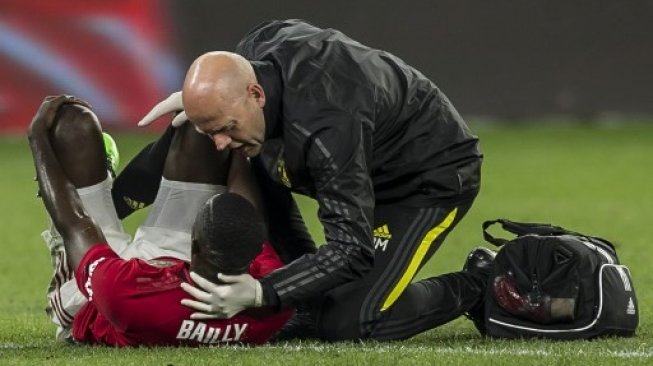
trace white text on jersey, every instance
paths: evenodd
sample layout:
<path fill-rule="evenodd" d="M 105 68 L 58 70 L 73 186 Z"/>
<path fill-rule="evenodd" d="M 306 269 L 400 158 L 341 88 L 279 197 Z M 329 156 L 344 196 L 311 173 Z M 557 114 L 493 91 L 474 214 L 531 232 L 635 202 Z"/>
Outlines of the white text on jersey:
<path fill-rule="evenodd" d="M 206 323 L 192 320 L 184 320 L 180 326 L 176 339 L 194 340 L 201 343 L 209 344 L 223 342 L 239 342 L 248 325 L 247 323 L 239 324 L 229 324 L 224 327 L 224 333 L 222 327 L 209 327 Z"/>

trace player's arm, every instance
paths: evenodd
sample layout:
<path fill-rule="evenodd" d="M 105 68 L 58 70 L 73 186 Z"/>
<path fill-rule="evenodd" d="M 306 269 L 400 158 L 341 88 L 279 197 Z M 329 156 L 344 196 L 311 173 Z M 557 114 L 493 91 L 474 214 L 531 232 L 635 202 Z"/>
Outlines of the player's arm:
<path fill-rule="evenodd" d="M 367 158 L 370 154 L 371 142 L 364 140 L 372 134 L 365 133 L 363 124 L 350 119 L 337 124 L 337 128 L 325 129 L 314 137 L 306 160 L 310 172 L 316 186 L 319 218 L 324 227 L 327 242 L 311 255 L 306 255 L 260 280 L 264 294 L 264 303 L 271 306 L 278 305 L 284 306 L 319 295 L 341 284 L 355 280 L 363 276 L 373 265 L 373 251 L 372 232 L 374 201 L 373 187 L 367 166 Z M 351 131 L 344 132 L 337 129 L 341 126 L 354 126 Z M 340 118 L 347 119 L 347 115 Z"/>
<path fill-rule="evenodd" d="M 46 97 L 28 128 L 28 138 L 34 161 L 40 194 L 47 210 L 56 228 L 63 237 L 67 254 L 68 264 L 73 268 L 77 268 L 78 264 L 86 252 L 93 244 L 105 242 L 103 234 L 84 209 L 75 187 L 68 178 L 54 150 L 50 137 L 50 132 L 56 122 L 57 114 L 61 106 L 71 103 L 86 105 L 75 98 L 68 96 Z"/>

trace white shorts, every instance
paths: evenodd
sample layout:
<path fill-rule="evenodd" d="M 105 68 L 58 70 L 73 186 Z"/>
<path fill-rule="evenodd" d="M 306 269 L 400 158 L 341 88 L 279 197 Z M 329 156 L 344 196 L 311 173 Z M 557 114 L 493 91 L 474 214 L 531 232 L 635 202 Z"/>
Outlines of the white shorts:
<path fill-rule="evenodd" d="M 123 258 L 138 258 L 149 259 L 166 256 L 190 261 L 191 231 L 196 216 L 200 208 L 210 197 L 225 191 L 225 186 L 173 181 L 163 178 L 157 195 L 145 223 L 138 228 L 133 241 L 125 231 L 116 213 L 111 194 L 112 179 L 108 177 L 105 181 L 92 186 L 81 188 L 77 190 L 86 211 L 100 227 L 110 247 Z M 51 253 L 54 272 L 47 293 L 48 304 L 45 311 L 57 326 L 57 339 L 70 339 L 70 328 L 74 316 L 86 300 L 78 289 L 74 280 L 74 271 L 68 267 L 62 238 L 51 224 L 50 229 L 43 232 L 42 236 Z"/>

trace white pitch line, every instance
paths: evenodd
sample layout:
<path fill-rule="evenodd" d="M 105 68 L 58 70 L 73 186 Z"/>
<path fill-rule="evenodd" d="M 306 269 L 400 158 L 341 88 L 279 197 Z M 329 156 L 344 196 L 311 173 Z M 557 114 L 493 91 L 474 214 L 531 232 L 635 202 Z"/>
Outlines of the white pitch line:
<path fill-rule="evenodd" d="M 584 350 L 572 351 L 561 351 L 551 352 L 546 350 L 528 349 L 519 350 L 503 348 L 488 349 L 467 347 L 458 348 L 450 347 L 431 347 L 419 346 L 415 347 L 405 346 L 396 347 L 386 346 L 376 346 L 354 345 L 344 348 L 335 346 L 311 345 L 278 345 L 264 346 L 268 349 L 275 349 L 291 351 L 304 351 L 344 353 L 348 352 L 357 353 L 393 353 L 397 352 L 416 353 L 440 353 L 457 355 L 466 354 L 488 356 L 535 356 L 542 357 L 559 356 L 563 355 L 568 356 L 595 356 L 617 358 L 653 358 L 653 350 L 639 351 L 607 351 L 589 352 Z"/>
<path fill-rule="evenodd" d="M 653 358 L 653 350 L 611 351 L 603 351 L 593 352 L 584 350 L 570 351 L 560 351 L 552 352 L 547 350 L 527 349 L 520 350 L 504 348 L 489 348 L 489 349 L 466 347 L 457 348 L 451 347 L 401 346 L 380 345 L 376 346 L 360 345 L 348 345 L 344 346 L 312 344 L 286 344 L 282 345 L 267 345 L 260 348 L 287 351 L 309 351 L 321 353 L 333 352 L 340 353 L 394 353 L 401 352 L 417 354 L 431 354 L 436 353 L 457 355 L 504 356 L 535 356 L 540 357 L 563 356 L 575 356 L 580 357 L 595 356 L 621 359 L 636 358 Z M 23 344 L 11 343 L 0 343 L 0 350 L 16 350 L 46 347 L 42 344 L 30 343 Z M 211 347 L 216 349 L 223 348 L 229 351 L 239 351 L 246 352 L 251 351 L 252 347 L 233 345 Z"/>

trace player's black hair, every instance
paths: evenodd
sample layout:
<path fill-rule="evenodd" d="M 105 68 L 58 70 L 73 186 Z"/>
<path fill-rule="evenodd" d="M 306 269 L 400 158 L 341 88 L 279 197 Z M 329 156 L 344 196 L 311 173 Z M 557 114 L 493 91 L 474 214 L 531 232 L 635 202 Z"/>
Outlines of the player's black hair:
<path fill-rule="evenodd" d="M 193 229 L 192 260 L 191 266 L 195 272 L 212 279 L 214 279 L 217 272 L 232 275 L 246 273 L 250 263 L 261 250 L 263 242 L 266 238 L 266 229 L 261 215 L 247 199 L 235 193 L 223 193 L 212 197 L 202 206 L 196 218 Z"/>

